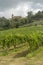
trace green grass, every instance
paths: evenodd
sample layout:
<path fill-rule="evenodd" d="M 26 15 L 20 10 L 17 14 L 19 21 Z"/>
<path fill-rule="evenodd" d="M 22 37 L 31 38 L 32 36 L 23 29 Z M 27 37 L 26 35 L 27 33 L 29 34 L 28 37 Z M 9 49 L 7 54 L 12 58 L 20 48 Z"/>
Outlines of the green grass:
<path fill-rule="evenodd" d="M 43 51 L 43 47 L 40 47 L 40 48 L 33 52 L 29 53 L 28 53 L 26 57 L 29 58 L 35 57 L 39 55 L 38 54 L 42 51 Z M 40 56 L 38 59 L 41 58 Z M 43 58 L 43 55 L 42 56 Z"/>
<path fill-rule="evenodd" d="M 10 30 L 4 30 L 4 31 L 0 31 L 0 50 L 1 52 L 0 52 L 0 65 L 43 65 L 43 26 L 31 26 L 31 27 L 23 27 L 23 28 L 18 28 L 18 29 L 10 29 Z M 14 43 L 15 42 L 16 43 L 17 48 L 15 48 L 13 47 L 13 43 L 11 42 L 12 38 Z M 2 47 L 2 43 L 4 43 L 6 46 L 4 46 L 4 49 L 3 48 L 1 48 Z M 10 44 L 10 48 L 7 47 Z M 10 43 L 7 45 L 7 43 Z M 5 41 L 2 40 L 4 39 Z M 16 40 L 16 41 L 15 41 Z M 2 41 L 3 41 L 3 42 Z"/>
<path fill-rule="evenodd" d="M 32 52 L 42 46 L 43 46 L 43 26 L 33 26 L 29 27 L 25 27 L 16 29 L 12 29 L 8 30 L 0 31 L 0 48 L 3 52 L 4 49 L 5 54 L 3 55 L 6 55 L 7 54 L 6 49 L 8 51 L 10 48 L 11 47 L 15 45 L 18 46 L 18 45 L 22 45 L 26 43 L 28 43 L 28 47 L 30 51 L 31 52 Z M 2 47 L 2 48 L 1 49 L 1 47 Z"/>

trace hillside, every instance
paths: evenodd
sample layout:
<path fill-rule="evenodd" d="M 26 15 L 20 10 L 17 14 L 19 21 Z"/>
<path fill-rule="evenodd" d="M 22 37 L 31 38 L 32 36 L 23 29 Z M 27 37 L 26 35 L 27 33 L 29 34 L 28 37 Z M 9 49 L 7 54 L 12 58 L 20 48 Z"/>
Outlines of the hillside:
<path fill-rule="evenodd" d="M 43 26 L 29 26 L 31 27 L 27 27 L 17 28 L 16 30 L 16 28 L 2 31 L 0 31 L 0 65 L 43 65 Z M 14 46 L 15 44 L 15 48 Z"/>
<path fill-rule="evenodd" d="M 10 54 L 6 56 L 1 56 L 0 59 L 0 65 L 43 65 L 43 48 L 41 48 L 36 51 L 32 53 L 28 53 L 25 57 L 24 54 L 24 52 L 22 52 L 23 50 L 20 51 L 19 49 L 19 51 L 15 53 L 13 52 Z"/>
<path fill-rule="evenodd" d="M 0 65 L 43 65 L 43 0 L 0 0 Z"/>
<path fill-rule="evenodd" d="M 19 27 L 27 27 L 34 26 L 38 26 L 43 25 L 43 20 L 34 20 L 36 21 L 31 22 L 33 23 L 25 24 Z"/>

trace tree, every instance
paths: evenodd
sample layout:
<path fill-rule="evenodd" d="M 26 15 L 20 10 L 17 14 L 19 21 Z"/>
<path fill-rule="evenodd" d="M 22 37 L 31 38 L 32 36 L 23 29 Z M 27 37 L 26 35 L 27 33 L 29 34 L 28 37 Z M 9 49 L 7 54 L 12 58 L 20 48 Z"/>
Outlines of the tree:
<path fill-rule="evenodd" d="M 31 11 L 27 13 L 28 15 L 27 14 L 27 19 L 28 23 L 32 23 L 33 22 L 32 19 L 33 15 L 32 11 Z"/>
<path fill-rule="evenodd" d="M 26 17 L 30 18 L 34 15 L 33 14 L 31 10 L 30 12 L 26 13 L 29 15 Z"/>

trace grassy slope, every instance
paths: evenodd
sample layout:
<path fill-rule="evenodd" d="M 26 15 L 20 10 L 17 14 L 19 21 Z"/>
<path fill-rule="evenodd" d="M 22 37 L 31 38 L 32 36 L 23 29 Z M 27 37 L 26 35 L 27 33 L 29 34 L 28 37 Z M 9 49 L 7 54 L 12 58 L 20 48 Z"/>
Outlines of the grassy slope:
<path fill-rule="evenodd" d="M 15 34 L 21 34 L 19 35 L 24 34 L 28 34 L 34 32 L 38 31 L 37 32 L 43 31 L 43 26 L 31 26 L 29 27 L 25 27 L 16 29 L 12 29 L 8 30 L 0 31 L 0 36 L 4 35 L 3 34 L 7 35 L 8 34 L 12 34 L 10 33 Z"/>
<path fill-rule="evenodd" d="M 11 50 L 8 55 L 4 56 L 1 56 L 0 59 L 0 65 L 43 65 L 43 48 L 41 48 L 36 51 L 32 53 L 27 53 L 28 49 L 28 45 L 26 46 L 27 45 L 23 46 L 16 50 Z M 17 29 L 13 30 L 15 29 L 4 31 L 2 31 L 0 32 L 1 34 L 4 33 L 5 34 L 6 33 L 7 34 L 11 33 L 22 34 L 27 33 L 25 34 L 30 33 L 35 31 L 39 32 L 37 31 L 43 32 L 43 26 L 39 27 L 40 26 L 36 27 L 32 26 L 33 27 L 28 27 L 30 28 L 26 27 Z M 14 53 L 14 51 L 15 51 L 15 52 Z M 16 53 L 16 51 L 17 51 L 17 52 Z M 1 33 L 1 32 L 2 32 L 2 33 Z"/>
<path fill-rule="evenodd" d="M 29 24 L 25 24 L 22 26 L 20 27 L 25 27 L 37 25 L 43 25 L 43 20 L 35 20 L 35 21 Z"/>

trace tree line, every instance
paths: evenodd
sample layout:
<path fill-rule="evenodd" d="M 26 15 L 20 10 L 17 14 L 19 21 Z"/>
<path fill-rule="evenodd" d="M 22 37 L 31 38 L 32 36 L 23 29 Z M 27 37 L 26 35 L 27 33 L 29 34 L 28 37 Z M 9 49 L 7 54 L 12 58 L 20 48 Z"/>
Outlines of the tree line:
<path fill-rule="evenodd" d="M 29 12 L 28 12 L 26 17 L 16 16 L 15 16 L 12 14 L 11 18 L 8 19 L 4 17 L 0 17 L 0 30 L 8 29 L 13 28 L 19 28 L 21 26 L 32 23 L 33 22 L 35 21 L 33 20 L 43 20 L 43 11 L 39 11 L 36 13 L 34 15 L 32 11 L 31 11 Z"/>

